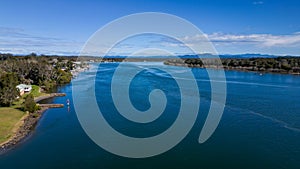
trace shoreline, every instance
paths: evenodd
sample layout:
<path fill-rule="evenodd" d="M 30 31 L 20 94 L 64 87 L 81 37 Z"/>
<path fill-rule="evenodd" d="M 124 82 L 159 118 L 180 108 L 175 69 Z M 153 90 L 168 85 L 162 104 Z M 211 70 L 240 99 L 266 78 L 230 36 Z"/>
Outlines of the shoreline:
<path fill-rule="evenodd" d="M 12 141 L 14 135 L 15 136 L 16 134 L 24 124 L 24 121 L 28 118 L 29 114 L 30 113 L 25 113 L 21 118 L 15 125 L 12 130 L 13 136 L 9 138 L 9 139 L 1 143 L 0 144 L 0 148 L 6 144 Z"/>
<path fill-rule="evenodd" d="M 34 98 L 34 100 L 38 105 L 38 101 L 39 102 L 43 100 L 55 97 L 59 97 L 66 96 L 66 94 L 64 93 L 51 93 L 43 96 L 41 96 Z"/>
<path fill-rule="evenodd" d="M 43 115 L 45 111 L 49 109 L 51 107 L 41 107 L 41 109 L 31 114 L 27 112 L 25 114 L 15 125 L 13 129 L 13 134 L 9 139 L 4 142 L 0 143 L 0 155 L 1 155 L 12 149 L 19 144 L 29 136 L 34 130 L 40 119 Z M 66 95 L 65 93 L 52 93 L 45 96 L 40 96 L 34 99 L 34 101 L 38 104 L 37 102 L 50 98 L 63 96 L 67 96 Z"/>
<path fill-rule="evenodd" d="M 299 76 L 300 74 L 300 73 L 293 73 L 280 71 L 276 71 L 260 70 L 249 70 L 245 67 L 227 67 L 223 66 L 221 67 L 213 66 L 209 66 L 209 65 L 205 67 L 203 66 L 194 65 L 190 65 L 185 63 L 177 63 L 167 62 L 163 62 L 164 65 L 172 66 L 185 67 L 193 68 L 214 69 L 219 70 L 217 69 L 222 69 L 226 71 L 236 71 L 245 72 L 262 73 L 276 74 L 285 75 L 292 75 Z"/>
<path fill-rule="evenodd" d="M 13 134 L 10 139 L 0 144 L 0 155 L 10 150 L 23 141 L 26 137 L 30 135 L 30 134 L 34 129 L 39 120 L 42 116 L 45 111 L 49 109 L 47 108 L 41 108 L 43 109 L 39 110 L 34 114 L 30 114 L 28 113 L 23 116 L 18 123 L 19 123 L 19 126 L 13 132 Z M 17 123 L 16 125 L 18 125 Z"/>

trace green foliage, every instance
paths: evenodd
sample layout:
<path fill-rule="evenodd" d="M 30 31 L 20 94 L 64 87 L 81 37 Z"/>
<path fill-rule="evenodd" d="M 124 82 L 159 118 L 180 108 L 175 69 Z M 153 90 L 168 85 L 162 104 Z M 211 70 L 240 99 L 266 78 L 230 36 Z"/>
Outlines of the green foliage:
<path fill-rule="evenodd" d="M 57 83 L 60 84 L 65 84 L 70 82 L 72 78 L 72 74 L 70 72 L 66 72 L 62 70 L 58 70 L 58 73 L 59 75 Z"/>
<path fill-rule="evenodd" d="M 32 85 L 32 89 L 30 93 L 35 97 L 41 96 L 39 95 L 41 94 L 39 90 L 40 90 L 39 86 L 35 85 Z"/>
<path fill-rule="evenodd" d="M 1 107 L 0 110 L 0 143 L 4 143 L 3 142 L 8 140 L 14 134 L 13 129 L 14 127 L 18 127 L 18 123 L 20 120 L 25 114 L 25 113 L 17 109 L 8 107 Z"/>
<path fill-rule="evenodd" d="M 43 82 L 42 81 L 41 85 L 44 90 L 49 91 L 55 86 L 55 83 L 51 81 L 47 81 L 47 80 Z"/>
<path fill-rule="evenodd" d="M 286 64 L 282 64 L 281 67 L 281 68 L 288 71 L 292 69 L 290 65 Z"/>
<path fill-rule="evenodd" d="M 13 73 L 6 73 L 0 77 L 0 105 L 3 106 L 11 106 L 14 100 L 19 96 L 19 92 L 17 88 L 16 87 L 18 84 L 19 83 L 17 75 Z"/>
<path fill-rule="evenodd" d="M 24 104 L 23 102 L 23 107 L 24 111 L 28 111 L 28 112 L 32 113 L 39 109 L 39 108 L 36 103 L 35 104 L 34 98 L 32 94 L 28 94 L 25 99 Z"/>
<path fill-rule="evenodd" d="M 275 58 L 222 58 L 221 60 L 224 67 L 224 68 L 231 69 L 239 69 L 255 71 L 261 71 L 285 73 L 294 73 L 299 74 L 300 72 L 300 57 L 279 57 Z M 185 58 L 187 59 L 183 59 L 185 64 L 184 66 L 195 67 L 213 67 L 218 65 L 219 64 L 216 59 L 208 58 L 201 58 L 203 59 L 195 58 Z M 179 59 L 175 59 L 171 60 L 168 60 L 164 62 L 167 64 L 176 64 L 183 65 L 183 64 L 182 62 L 181 64 Z"/>
<path fill-rule="evenodd" d="M 44 95 L 46 94 L 40 91 L 40 87 L 36 85 L 31 85 L 32 87 L 32 89 L 30 93 L 35 97 L 38 97 Z"/>
<path fill-rule="evenodd" d="M 42 55 L 44 56 L 38 56 L 34 53 L 24 56 L 13 56 L 9 54 L 0 54 L 0 75 L 6 73 L 14 72 L 17 76 L 20 82 L 21 83 L 35 85 L 42 86 L 44 90 L 48 91 L 57 85 L 69 83 L 73 77 L 70 72 L 73 68 L 73 62 L 77 58 L 73 57 L 68 57 L 48 56 Z"/>
<path fill-rule="evenodd" d="M 184 62 L 185 63 L 189 65 L 190 66 L 197 66 L 202 67 L 203 65 L 203 63 L 201 59 L 185 59 Z"/>

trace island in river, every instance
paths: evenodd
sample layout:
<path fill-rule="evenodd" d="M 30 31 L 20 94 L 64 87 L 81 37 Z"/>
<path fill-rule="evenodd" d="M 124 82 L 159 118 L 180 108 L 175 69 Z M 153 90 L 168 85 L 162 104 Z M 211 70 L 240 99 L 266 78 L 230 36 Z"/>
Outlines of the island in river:
<path fill-rule="evenodd" d="M 120 56 L 116 57 L 112 56 L 104 57 L 100 59 L 98 57 L 97 61 L 102 62 L 162 62 L 166 65 L 181 66 L 189 67 L 206 68 L 210 68 L 232 70 L 250 71 L 259 72 L 277 73 L 284 74 L 291 74 L 300 75 L 300 57 L 296 56 L 287 56 L 255 55 L 251 55 L 231 55 L 230 56 L 224 55 L 220 55 L 218 59 L 213 55 L 187 55 L 172 57 L 173 56 L 163 57 L 124 57 Z"/>
<path fill-rule="evenodd" d="M 261 72 L 278 73 L 287 74 L 291 74 L 300 75 L 300 57 L 277 57 L 273 58 L 221 58 L 220 60 L 215 58 L 192 58 L 174 59 L 170 59 L 163 62 L 167 65 L 180 66 L 192 67 L 207 68 L 220 68 L 232 70 L 252 71 Z"/>

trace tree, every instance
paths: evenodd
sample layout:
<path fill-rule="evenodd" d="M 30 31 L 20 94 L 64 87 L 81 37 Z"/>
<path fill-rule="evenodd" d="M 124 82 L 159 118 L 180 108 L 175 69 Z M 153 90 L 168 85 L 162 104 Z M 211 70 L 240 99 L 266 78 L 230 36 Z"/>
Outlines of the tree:
<path fill-rule="evenodd" d="M 16 87 L 18 84 L 19 83 L 17 75 L 13 73 L 6 73 L 0 77 L 0 105 L 3 106 L 11 106 L 13 102 L 13 100 L 14 102 L 19 95 L 19 92 L 17 88 Z"/>
<path fill-rule="evenodd" d="M 58 70 L 57 73 L 59 75 L 57 79 L 57 83 L 60 84 L 66 84 L 70 82 L 72 78 L 72 74 L 70 72 L 66 72 L 62 70 Z"/>
<path fill-rule="evenodd" d="M 31 113 L 36 112 L 34 111 L 38 110 L 38 106 L 36 104 L 34 100 L 34 98 L 32 94 L 28 94 L 30 95 L 27 95 L 23 104 L 23 107 L 24 111 L 27 111 Z"/>

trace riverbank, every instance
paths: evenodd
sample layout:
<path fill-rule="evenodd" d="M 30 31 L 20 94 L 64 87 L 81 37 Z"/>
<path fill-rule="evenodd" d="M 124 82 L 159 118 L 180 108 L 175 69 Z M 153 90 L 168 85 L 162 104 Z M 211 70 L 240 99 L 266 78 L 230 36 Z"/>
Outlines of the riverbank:
<path fill-rule="evenodd" d="M 23 116 L 25 116 L 26 113 L 20 110 L 14 108 L 8 107 L 1 107 L 0 110 L 0 144 L 7 141 L 12 135 L 13 131 L 14 132 L 17 125 L 19 123 Z"/>
<path fill-rule="evenodd" d="M 164 65 L 178 66 L 198 68 L 206 68 L 219 69 L 230 70 L 250 72 L 266 73 L 287 74 L 296 75 L 300 75 L 300 58 L 296 57 L 279 57 L 277 58 L 236 58 L 232 59 L 226 58 L 217 59 L 213 58 L 193 58 L 177 59 L 173 59 L 164 61 Z"/>
<path fill-rule="evenodd" d="M 0 144 L 0 154 L 4 153 L 12 148 L 19 143 L 25 138 L 30 135 L 31 132 L 34 128 L 38 121 L 42 115 L 48 108 L 44 108 L 40 110 L 39 110 L 34 114 L 32 114 L 26 113 L 20 120 L 16 125 L 13 132 L 13 136 L 11 136 L 11 138 L 4 142 Z"/>
<path fill-rule="evenodd" d="M 42 100 L 43 100 L 55 97 L 59 97 L 66 96 L 66 94 L 64 93 L 52 93 L 48 94 L 34 98 L 34 101 L 37 103 Z"/>
<path fill-rule="evenodd" d="M 0 144 L 0 154 L 2 154 L 9 150 L 15 146 L 27 137 L 34 129 L 39 120 L 42 116 L 45 111 L 49 108 L 51 108 L 51 106 L 41 106 L 40 110 L 39 110 L 34 113 L 25 113 L 21 119 L 15 124 L 13 129 L 12 130 L 11 135 L 9 139 L 1 143 Z M 45 99 L 56 97 L 66 96 L 66 94 L 64 93 L 53 93 L 45 95 L 34 98 L 35 102 L 38 102 Z"/>

